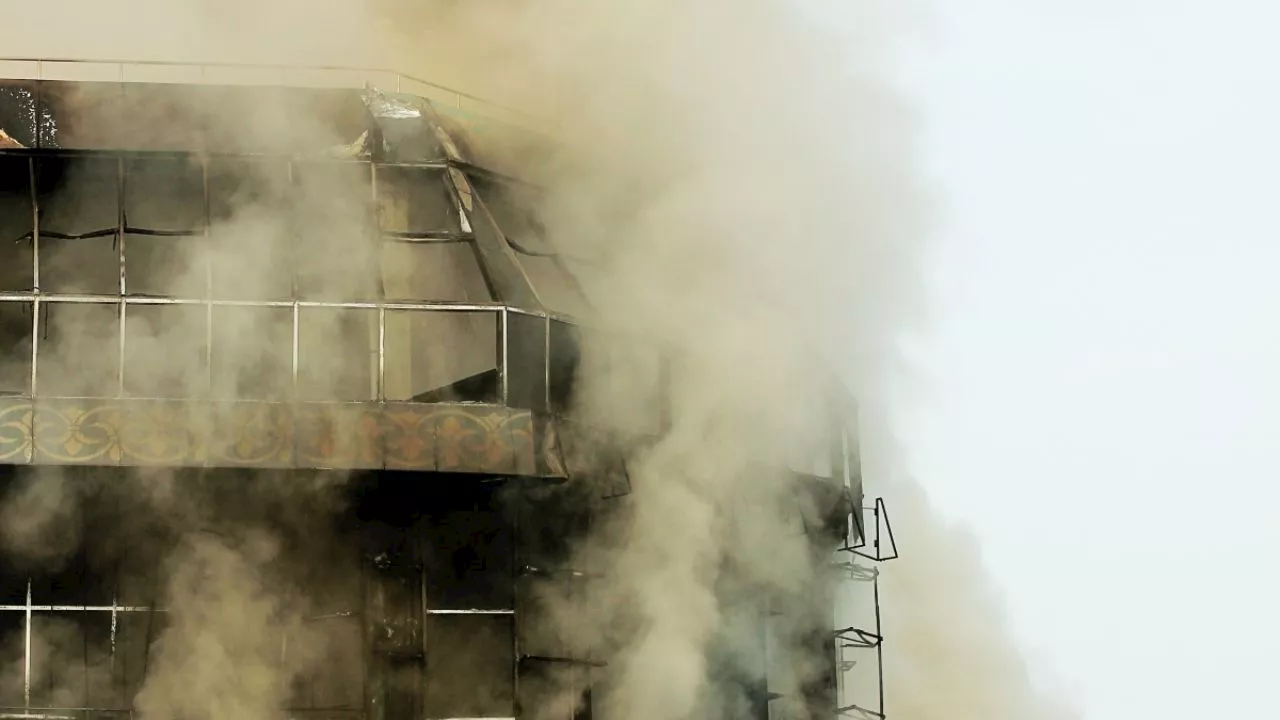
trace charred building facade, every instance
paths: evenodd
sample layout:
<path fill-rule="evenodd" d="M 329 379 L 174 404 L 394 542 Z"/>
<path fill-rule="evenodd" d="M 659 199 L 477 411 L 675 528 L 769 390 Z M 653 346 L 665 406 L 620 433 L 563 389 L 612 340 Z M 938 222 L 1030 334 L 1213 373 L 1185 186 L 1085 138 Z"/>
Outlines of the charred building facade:
<path fill-rule="evenodd" d="M 199 79 L 150 81 L 160 70 L 139 65 L 112 77 L 70 81 L 49 63 L 30 63 L 0 86 L 0 460 L 11 531 L 0 558 L 0 718 L 117 718 L 142 714 L 196 717 L 155 669 L 210 642 L 233 642 L 279 686 L 256 691 L 284 717 L 380 720 L 607 716 L 592 690 L 609 684 L 611 660 L 560 636 L 546 602 L 599 604 L 593 585 L 613 570 L 574 547 L 629 502 L 628 444 L 605 439 L 574 417 L 575 380 L 584 354 L 652 369 L 653 404 L 637 409 L 650 436 L 661 437 L 665 420 L 664 361 L 653 348 L 591 329 L 591 300 L 578 279 L 586 270 L 545 236 L 536 214 L 538 189 L 515 177 L 547 144 L 432 88 L 402 79 L 342 77 L 333 87 L 286 87 L 228 79 L 233 69 L 199 68 Z M 878 629 L 832 626 L 836 593 L 825 589 L 832 609 L 809 632 L 803 673 L 778 672 L 763 649 L 759 671 L 728 678 L 748 701 L 738 717 L 883 716 L 883 708 L 841 697 L 848 648 L 879 649 Z M 855 432 L 838 417 L 823 470 L 796 475 L 797 492 L 808 498 L 801 522 L 817 553 L 880 559 L 881 506 L 864 517 Z M 252 590 L 227 616 L 199 607 L 228 576 Z M 201 640 L 201 623 L 241 626 L 229 639 Z M 271 542 L 254 546 L 245 529 L 270 529 Z M 752 642 L 768 644 L 766 606 Z M 850 576 L 875 580 L 850 562 Z"/>

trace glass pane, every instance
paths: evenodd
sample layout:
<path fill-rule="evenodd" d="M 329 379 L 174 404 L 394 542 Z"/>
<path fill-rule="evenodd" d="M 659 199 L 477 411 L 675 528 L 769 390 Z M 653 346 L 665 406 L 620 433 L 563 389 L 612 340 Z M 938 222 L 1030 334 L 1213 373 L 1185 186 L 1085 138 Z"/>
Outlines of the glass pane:
<path fill-rule="evenodd" d="M 30 373 L 33 305 L 29 303 L 13 302 L 0 302 L 0 345 L 3 349 L 0 353 L 0 395 L 13 394 L 27 394 L 30 389 Z"/>
<path fill-rule="evenodd" d="M 46 292 L 67 293 L 117 294 L 119 286 L 118 256 L 116 246 L 118 161 L 102 159 L 74 159 L 65 161 L 42 157 L 39 167 L 41 226 L 40 273 L 41 289 Z"/>
<path fill-rule="evenodd" d="M 514 715 L 514 668 L 512 622 L 510 616 L 429 616 L 427 627 L 427 663 L 424 701 L 426 718 L 461 718 L 510 717 Z"/>
<path fill-rule="evenodd" d="M 210 164 L 209 173 L 212 245 L 209 249 L 214 297 L 222 299 L 251 300 L 279 300 L 292 298 L 292 273 L 289 218 L 282 210 L 289 187 L 289 169 L 287 163 L 262 161 L 215 161 Z"/>
<path fill-rule="evenodd" d="M 378 166 L 377 171 L 377 186 L 380 230 L 391 233 L 418 234 L 460 232 L 456 209 L 446 186 L 444 171 L 440 169 L 387 166 Z"/>
<path fill-rule="evenodd" d="M 33 227 L 33 220 L 29 162 L 26 158 L 0 157 L 0 292 L 11 291 L 30 291 L 33 287 L 33 247 L 30 237 Z"/>
<path fill-rule="evenodd" d="M 451 301 L 486 302 L 493 299 L 473 245 L 469 242 L 449 243 L 426 242 L 422 243 L 398 242 L 385 242 L 382 247 L 382 279 L 385 295 L 389 300 L 412 301 Z"/>
<path fill-rule="evenodd" d="M 212 222 L 226 222 L 251 207 L 278 213 L 291 192 L 289 163 L 277 160 L 257 159 L 238 160 L 226 159 L 210 159 L 209 164 L 210 209 Z"/>
<path fill-rule="evenodd" d="M 126 292 L 131 295 L 159 296 L 195 299 L 206 298 L 208 281 L 205 249 L 208 243 L 204 237 L 162 237 L 128 234 L 125 239 L 126 273 Z"/>
<path fill-rule="evenodd" d="M 292 310 L 287 308 L 225 306 L 214 306 L 212 320 L 212 396 L 220 400 L 284 400 L 292 395 L 292 350 L 293 326 Z"/>
<path fill-rule="evenodd" d="M 547 322 L 545 318 L 509 311 L 506 313 L 508 325 L 507 339 L 508 345 L 507 368 L 509 389 L 508 406 L 543 411 L 547 409 Z"/>
<path fill-rule="evenodd" d="M 205 223 L 203 169 L 199 161 L 184 157 L 136 159 L 125 162 L 125 177 L 124 210 L 128 230 L 203 232 Z"/>
<path fill-rule="evenodd" d="M 372 226 L 370 170 L 367 164 L 308 163 L 296 165 L 292 220 L 295 228 L 295 256 L 299 297 L 312 300 L 373 300 L 377 298 L 377 245 Z"/>
<path fill-rule="evenodd" d="M 378 333 L 376 312 L 369 310 L 318 308 L 304 308 L 300 311 L 299 330 L 299 397 L 308 400 L 364 401 L 376 399 Z"/>
<path fill-rule="evenodd" d="M 37 377 L 39 394 L 46 396 L 79 397 L 115 397 L 118 389 L 119 321 L 117 305 L 66 303 L 47 303 L 42 306 L 41 331 L 37 360 L 38 364 Z"/>
<path fill-rule="evenodd" d="M 390 311 L 386 313 L 385 360 L 386 399 L 397 401 L 438 402 L 470 401 L 475 402 L 495 402 L 498 397 L 498 358 L 499 328 L 497 312 L 422 311 Z"/>
<path fill-rule="evenodd" d="M 207 387 L 206 332 L 207 322 L 206 307 L 195 305 L 131 305 L 126 308 L 125 325 L 126 332 L 125 389 L 128 394 L 146 397 L 185 398 L 204 396 Z"/>
<path fill-rule="evenodd" d="M 563 414 L 571 411 L 576 380 L 581 359 L 580 334 L 576 326 L 559 321 L 550 321 L 550 364 L 548 376 L 551 407 L 554 412 Z"/>

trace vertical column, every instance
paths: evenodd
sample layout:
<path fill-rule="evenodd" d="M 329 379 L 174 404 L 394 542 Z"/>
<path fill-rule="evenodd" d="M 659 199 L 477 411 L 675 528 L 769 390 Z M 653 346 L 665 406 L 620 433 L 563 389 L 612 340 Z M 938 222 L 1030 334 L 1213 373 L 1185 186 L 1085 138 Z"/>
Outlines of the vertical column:
<path fill-rule="evenodd" d="M 367 720 L 397 720 L 420 717 L 423 669 L 425 659 L 424 602 L 420 596 L 424 582 L 421 565 L 416 557 L 416 543 L 404 543 L 405 537 L 397 532 L 397 544 L 388 543 L 365 561 L 364 615 L 366 658 L 365 704 Z"/>
<path fill-rule="evenodd" d="M 511 512 L 511 562 L 510 575 L 512 614 L 512 692 L 513 712 L 516 718 L 525 717 L 525 711 L 521 704 L 520 685 L 521 654 L 520 631 L 521 616 L 519 580 L 522 574 L 523 565 L 520 516 L 523 511 L 523 497 L 518 493 L 513 493 L 513 508 Z"/>
<path fill-rule="evenodd" d="M 30 157 L 28 163 L 32 220 L 33 266 L 32 270 L 34 299 L 32 306 L 32 329 L 30 379 L 30 390 L 33 398 L 38 394 L 37 378 L 39 335 L 39 321 L 41 310 L 40 283 L 40 219 L 38 177 L 38 167 L 36 158 Z M 37 96 L 37 116 L 40 115 Z"/>
<path fill-rule="evenodd" d="M 25 600 L 24 647 L 24 708 L 29 712 L 31 707 L 32 647 L 32 637 L 33 633 L 32 622 L 33 618 L 32 607 L 32 582 L 28 577 Z"/>
<path fill-rule="evenodd" d="M 205 259 L 205 353 L 206 391 L 211 394 L 214 386 L 213 375 L 213 260 Z M 211 231 L 211 211 L 209 167 L 209 155 L 202 155 L 201 162 L 203 201 L 203 249 L 207 259 L 212 242 Z"/>
<path fill-rule="evenodd" d="M 126 352 L 126 306 L 125 297 L 127 293 L 126 274 L 125 231 L 126 222 L 125 213 L 125 186 L 126 178 L 124 157 L 119 157 L 117 161 L 117 185 L 116 189 L 117 209 L 117 222 L 116 235 L 119 272 L 118 283 L 119 304 L 118 309 L 118 339 L 117 396 L 121 398 L 124 394 L 124 387 Z"/>
<path fill-rule="evenodd" d="M 291 218 L 288 224 L 288 251 L 290 267 L 291 303 L 291 399 L 296 401 L 298 397 L 299 371 L 299 324 L 300 318 L 298 270 L 298 250 L 292 220 L 292 215 L 297 201 L 296 192 L 295 164 L 291 161 L 287 165 L 287 183 L 289 196 L 285 203 L 291 210 Z"/>

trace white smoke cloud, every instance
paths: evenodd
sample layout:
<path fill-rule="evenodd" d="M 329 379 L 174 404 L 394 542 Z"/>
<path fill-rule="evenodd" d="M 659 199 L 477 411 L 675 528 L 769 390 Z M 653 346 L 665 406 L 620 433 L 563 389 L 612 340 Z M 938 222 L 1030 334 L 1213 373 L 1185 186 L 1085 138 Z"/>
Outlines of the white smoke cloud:
<path fill-rule="evenodd" d="M 603 594 L 628 598 L 622 611 L 592 611 L 568 628 L 582 647 L 609 651 L 616 677 L 603 703 L 619 718 L 679 720 L 733 707 L 736 698 L 718 696 L 711 675 L 713 649 L 735 609 L 722 584 L 741 583 L 804 616 L 815 612 L 803 589 L 819 584 L 824 564 L 810 557 L 783 505 L 790 488 L 775 474 L 757 470 L 823 433 L 830 377 L 840 375 L 860 394 L 873 397 L 896 357 L 898 336 L 920 313 L 918 261 L 931 227 L 931 208 L 919 181 L 913 116 L 883 75 L 905 13 L 862 1 L 849 12 L 853 27 L 833 27 L 845 13 L 806 15 L 784 0 L 517 2 L 338 3 L 323 10 L 299 0 L 250 3 L 51 2 L 23 8 L 0 36 L 13 54 L 348 64 L 392 62 L 403 69 L 529 109 L 546 117 L 569 148 L 555 165 L 527 168 L 549 191 L 540 213 L 560 249 L 595 258 L 596 322 L 608 330 L 625 330 L 674 357 L 670 429 L 656 446 L 635 458 L 628 520 L 605 550 L 617 568 Z M 1046 717 L 1051 711 L 1033 693 L 984 581 L 981 563 L 908 492 L 897 530 L 908 559 L 887 593 L 892 681 L 899 718 Z M 252 577 L 267 558 L 218 546 L 202 548 L 193 560 L 218 569 L 219 593 L 197 594 L 191 578 L 178 572 L 170 585 L 192 603 L 195 625 L 178 624 L 170 646 L 199 654 L 198 623 L 222 627 L 238 607 L 253 609 L 251 628 L 268 626 L 275 606 Z M 584 377 L 583 412 L 604 425 L 627 429 L 628 417 L 653 399 L 653 379 L 635 363 Z M 218 678 L 197 662 L 156 669 L 147 707 L 168 709 L 188 678 Z M 250 715 L 278 700 L 268 680 L 263 686 L 214 685 L 228 708 Z M 259 639 L 230 626 L 213 651 L 260 658 Z M 981 634 L 958 616 L 987 619 Z"/>

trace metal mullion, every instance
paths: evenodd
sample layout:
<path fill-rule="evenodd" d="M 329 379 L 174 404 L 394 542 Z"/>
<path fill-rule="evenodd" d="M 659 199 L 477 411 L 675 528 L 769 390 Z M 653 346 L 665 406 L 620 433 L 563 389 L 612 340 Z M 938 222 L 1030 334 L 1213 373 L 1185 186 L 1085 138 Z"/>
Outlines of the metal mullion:
<path fill-rule="evenodd" d="M 445 313 L 508 312 L 534 317 L 547 318 L 545 314 L 510 308 L 499 303 L 469 303 L 444 301 L 412 302 L 269 300 L 209 299 L 136 295 L 123 298 L 115 295 L 76 293 L 1 292 L 0 302 L 32 302 L 37 300 L 47 303 L 118 304 L 122 302 L 131 305 L 206 305 L 238 307 L 311 308 L 370 310 L 384 309 L 394 311 L 429 311 Z"/>
<path fill-rule="evenodd" d="M 30 392 L 34 398 L 37 392 L 37 380 L 39 335 L 40 325 L 39 321 L 41 308 L 40 299 L 40 223 L 37 160 L 32 156 L 28 161 L 28 167 L 32 216 L 32 245 L 33 249 L 32 270 L 33 274 L 31 359 L 30 376 Z M 37 114 L 39 117 L 39 106 L 37 101 Z M 37 137 L 40 130 L 37 126 Z"/>
<path fill-rule="evenodd" d="M 31 680 L 32 636 L 32 581 L 28 577 L 26 592 L 24 635 L 24 708 L 30 710 Z"/>
<path fill-rule="evenodd" d="M 288 206 L 290 211 L 287 236 L 289 248 L 292 319 L 291 346 L 291 399 L 296 400 L 298 396 L 299 362 L 299 330 L 300 314 L 296 234 L 294 230 L 293 217 L 296 211 L 297 191 L 295 184 L 295 164 L 291 159 L 287 164 L 287 182 L 289 190 Z"/>
<path fill-rule="evenodd" d="M 509 405 L 510 391 L 509 364 L 509 313 L 505 307 L 500 311 L 499 324 L 499 347 L 500 397 L 502 405 Z"/>
<path fill-rule="evenodd" d="M 118 283 L 119 304 L 118 311 L 118 357 L 117 380 L 117 397 L 124 396 L 125 375 L 126 339 L 126 304 L 124 300 L 127 293 L 125 244 L 125 161 L 121 156 L 117 161 L 117 228 L 116 233 L 119 270 Z"/>
<path fill-rule="evenodd" d="M 291 374 L 292 398 L 296 400 L 298 397 L 300 348 L 299 350 L 300 326 L 300 309 L 298 303 L 294 302 L 292 312 L 291 365 Z"/>
<path fill-rule="evenodd" d="M 50 605 L 37 605 L 33 603 L 29 609 L 35 612 L 117 612 L 130 613 L 153 612 L 167 612 L 162 608 L 153 608 L 149 606 L 99 605 L 85 605 L 81 604 L 69 605 L 64 604 Z M 28 604 L 0 604 L 0 612 L 25 612 L 28 608 Z"/>
<path fill-rule="evenodd" d="M 381 236 L 382 214 L 379 202 L 377 164 L 370 163 L 370 185 L 371 211 L 373 223 L 372 234 L 376 245 L 377 279 L 376 287 L 378 308 L 377 317 L 377 360 L 375 388 L 375 402 L 384 403 L 386 398 L 386 388 L 385 367 L 386 311 L 385 307 L 386 293 L 384 272 L 383 241 Z"/>
<path fill-rule="evenodd" d="M 378 307 L 378 340 L 377 363 L 377 392 L 376 401 L 380 403 L 386 403 L 386 379 L 385 375 L 386 367 L 386 307 Z"/>
<path fill-rule="evenodd" d="M 462 615 L 499 616 L 512 616 L 516 613 L 514 609 L 485 610 L 483 609 L 424 609 L 425 614 L 431 616 Z"/>
<path fill-rule="evenodd" d="M 517 308 L 509 308 L 499 303 L 413 302 L 327 301 L 256 300 L 210 299 L 134 295 L 123 299 L 124 303 L 131 305 L 200 305 L 211 304 L 215 306 L 292 308 L 295 304 L 302 308 L 352 309 L 357 310 L 426 311 L 449 313 L 499 312 L 506 310 L 512 313 L 533 317 L 546 318 L 544 314 L 523 311 Z M 51 293 L 39 294 L 27 292 L 0 292 L 0 302 L 31 302 L 37 299 L 46 303 L 117 304 L 123 300 L 115 295 L 67 293 Z"/>
<path fill-rule="evenodd" d="M 211 258 L 215 256 L 208 251 L 212 243 L 211 232 L 211 215 L 209 165 L 208 155 L 201 155 L 203 201 L 203 255 L 205 259 L 206 293 L 205 313 L 206 317 L 205 338 L 206 383 L 205 392 L 212 396 L 213 382 L 213 265 Z"/>
<path fill-rule="evenodd" d="M 512 652 L 513 712 L 523 715 L 519 710 L 520 666 L 520 628 L 519 603 L 521 555 L 520 516 L 525 507 L 523 496 L 517 495 L 514 500 L 516 507 L 511 516 L 511 561 L 512 619 L 511 623 L 512 641 Z"/>
<path fill-rule="evenodd" d="M 551 364 L 551 318 L 547 316 L 544 320 L 544 365 L 543 371 L 544 387 L 544 398 L 543 411 L 549 415 L 553 413 L 551 398 L 550 368 Z"/>

